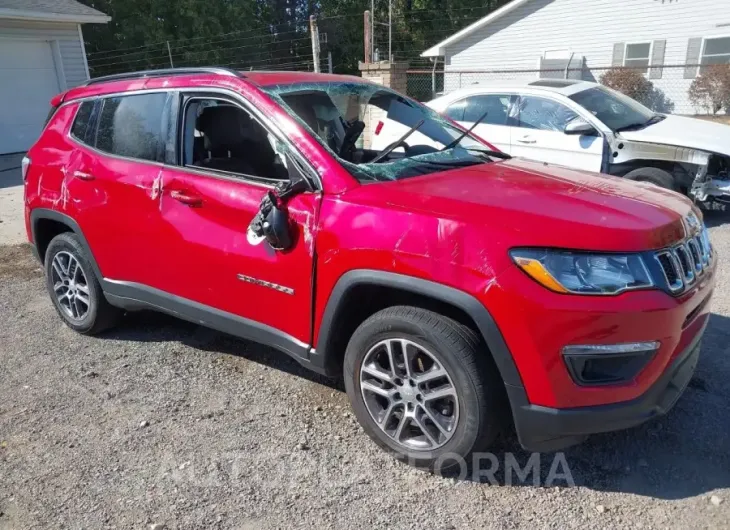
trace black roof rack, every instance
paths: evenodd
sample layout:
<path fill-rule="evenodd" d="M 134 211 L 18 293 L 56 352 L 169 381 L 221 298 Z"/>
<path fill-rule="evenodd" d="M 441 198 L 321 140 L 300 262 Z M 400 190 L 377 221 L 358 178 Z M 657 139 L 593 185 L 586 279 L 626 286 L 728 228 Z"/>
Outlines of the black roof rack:
<path fill-rule="evenodd" d="M 183 67 L 176 68 L 149 70 L 110 75 L 93 78 L 86 82 L 85 86 L 103 82 L 115 81 L 131 79 L 180 75 L 201 74 L 214 74 L 243 77 L 241 73 L 232 69 L 220 67 Z"/>

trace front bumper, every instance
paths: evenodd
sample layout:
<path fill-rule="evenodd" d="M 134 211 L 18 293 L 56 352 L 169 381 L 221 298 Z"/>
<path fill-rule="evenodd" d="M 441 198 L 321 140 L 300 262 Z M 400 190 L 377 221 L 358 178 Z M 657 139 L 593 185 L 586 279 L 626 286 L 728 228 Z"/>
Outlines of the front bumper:
<path fill-rule="evenodd" d="M 713 178 L 707 178 L 706 180 L 694 183 L 690 193 L 697 201 L 703 202 L 710 199 L 714 199 L 722 201 L 730 201 L 730 180 Z"/>
<path fill-rule="evenodd" d="M 507 385 L 515 426 L 520 443 L 527 451 L 555 451 L 581 442 L 591 434 L 626 429 L 637 425 L 668 412 L 680 397 L 693 375 L 699 358 L 701 338 L 709 320 L 707 318 L 701 329 L 692 341 L 665 372 L 645 393 L 635 399 L 613 404 L 559 409 L 530 404 L 526 399 L 524 389 Z"/>

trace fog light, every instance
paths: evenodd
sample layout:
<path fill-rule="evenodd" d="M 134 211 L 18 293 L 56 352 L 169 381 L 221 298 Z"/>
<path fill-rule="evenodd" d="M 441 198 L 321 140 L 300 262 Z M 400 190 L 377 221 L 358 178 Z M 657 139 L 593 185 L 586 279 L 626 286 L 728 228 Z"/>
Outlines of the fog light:
<path fill-rule="evenodd" d="M 642 370 L 660 347 L 660 343 L 656 341 L 617 344 L 607 345 L 572 345 L 564 347 L 562 352 L 569 372 L 576 383 L 584 386 L 614 384 L 630 381 Z"/>

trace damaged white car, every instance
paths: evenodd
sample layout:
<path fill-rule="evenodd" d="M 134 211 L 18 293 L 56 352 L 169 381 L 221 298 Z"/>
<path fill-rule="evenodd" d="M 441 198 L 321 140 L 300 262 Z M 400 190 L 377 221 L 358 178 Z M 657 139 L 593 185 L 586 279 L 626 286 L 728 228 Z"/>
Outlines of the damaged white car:
<path fill-rule="evenodd" d="M 687 194 L 698 201 L 716 200 L 730 204 L 730 126 L 679 116 L 656 113 L 629 97 L 596 83 L 575 80 L 541 79 L 522 85 L 484 84 L 451 92 L 428 103 L 434 109 L 467 127 L 474 127 L 475 133 L 508 154 L 585 170 L 607 173 L 638 181 L 644 181 Z"/>

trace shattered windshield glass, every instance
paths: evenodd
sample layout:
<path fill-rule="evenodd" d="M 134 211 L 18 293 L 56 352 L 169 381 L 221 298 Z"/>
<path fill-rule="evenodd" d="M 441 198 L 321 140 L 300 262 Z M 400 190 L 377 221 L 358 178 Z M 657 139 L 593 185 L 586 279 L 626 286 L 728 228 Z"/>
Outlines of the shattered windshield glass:
<path fill-rule="evenodd" d="M 489 147 L 469 135 L 462 138 L 464 132 L 429 108 L 384 87 L 362 82 L 328 82 L 324 83 L 302 83 L 270 86 L 262 88 L 273 97 L 292 115 L 359 180 L 365 182 L 394 180 L 493 161 L 489 154 Z"/>
<path fill-rule="evenodd" d="M 616 131 L 634 125 L 640 125 L 649 121 L 656 114 L 638 102 L 620 93 L 602 86 L 580 91 L 568 97 L 583 107 L 612 130 Z"/>

